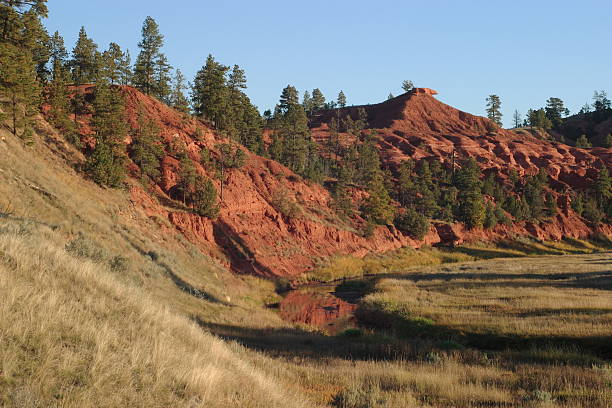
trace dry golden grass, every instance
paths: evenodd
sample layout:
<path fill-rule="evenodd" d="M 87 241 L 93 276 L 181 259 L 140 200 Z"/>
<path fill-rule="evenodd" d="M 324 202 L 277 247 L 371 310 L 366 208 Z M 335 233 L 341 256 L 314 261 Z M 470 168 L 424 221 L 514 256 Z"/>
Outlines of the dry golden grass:
<path fill-rule="evenodd" d="M 160 305 L 141 290 L 119 282 L 106 267 L 89 261 L 72 257 L 63 249 L 51 244 L 55 240 L 49 230 L 39 234 L 5 224 L 0 227 L 0 381 L 1 405 L 9 407 L 108 407 L 131 406 L 162 407 L 174 406 L 197 407 L 226 407 L 230 406 L 261 407 L 311 406 L 298 397 L 285 394 L 282 382 L 257 368 L 249 360 L 261 358 L 240 347 L 226 344 L 201 330 L 196 324 Z"/>
<path fill-rule="evenodd" d="M 561 335 L 582 340 L 592 332 L 610 338 L 607 294 L 612 284 L 604 277 L 587 274 L 609 270 L 610 255 L 503 259 L 472 263 L 472 259 L 596 251 L 602 246 L 581 241 L 554 243 L 507 243 L 506 247 L 492 248 L 476 245 L 453 251 L 407 249 L 363 259 L 339 258 L 323 266 L 318 280 L 392 272 L 398 274 L 394 280 L 384 279 L 364 301 L 388 318 L 407 318 L 408 329 L 421 328 L 422 333 L 367 330 L 358 338 L 331 337 L 300 329 L 282 321 L 267 305 L 279 301 L 271 281 L 232 275 L 159 219 L 146 217 L 123 191 L 106 191 L 81 178 L 65 162 L 79 163 L 80 155 L 56 140 L 27 147 L 6 133 L 6 142 L 0 141 L 0 209 L 10 207 L 11 216 L 0 216 L 0 407 L 121 407 L 125 406 L 288 407 L 333 406 L 347 408 L 400 407 L 610 407 L 612 399 L 612 371 L 608 358 L 599 354 L 598 343 L 576 345 L 528 343 L 533 338 Z M 491 350 L 475 345 L 460 349 L 461 333 L 472 334 L 476 340 L 510 338 L 529 341 Z M 585 279 L 549 279 L 555 274 L 579 274 Z"/>

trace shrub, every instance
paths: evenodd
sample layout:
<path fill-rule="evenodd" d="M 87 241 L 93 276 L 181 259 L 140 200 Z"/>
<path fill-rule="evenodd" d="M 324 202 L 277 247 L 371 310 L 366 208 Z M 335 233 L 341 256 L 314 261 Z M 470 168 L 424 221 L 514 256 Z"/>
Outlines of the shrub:
<path fill-rule="evenodd" d="M 363 335 L 363 333 L 361 329 L 355 328 L 351 328 L 344 330 L 341 334 L 341 336 L 351 338 L 359 337 Z"/>
<path fill-rule="evenodd" d="M 126 272 L 129 268 L 130 264 L 128 258 L 118 255 L 116 256 L 115 256 L 109 260 L 109 266 L 111 270 L 118 272 Z"/>
<path fill-rule="evenodd" d="M 429 230 L 430 228 L 430 224 L 427 218 L 410 207 L 404 213 L 397 216 L 394 222 L 395 226 L 401 231 L 418 240 L 422 240 Z"/>
<path fill-rule="evenodd" d="M 298 218 L 302 215 L 303 211 L 301 207 L 298 203 L 293 200 L 289 198 L 285 191 L 279 190 L 273 195 L 271 204 L 275 209 L 283 215 L 288 218 Z"/>
<path fill-rule="evenodd" d="M 89 259 L 94 262 L 99 263 L 103 261 L 106 257 L 106 251 L 97 244 L 87 238 L 81 233 L 77 237 L 68 242 L 65 247 L 65 250 L 72 255 L 80 258 Z"/>
<path fill-rule="evenodd" d="M 334 407 L 341 408 L 381 408 L 386 406 L 386 400 L 382 397 L 380 388 L 376 386 L 352 386 L 343 390 L 335 396 L 332 403 Z"/>

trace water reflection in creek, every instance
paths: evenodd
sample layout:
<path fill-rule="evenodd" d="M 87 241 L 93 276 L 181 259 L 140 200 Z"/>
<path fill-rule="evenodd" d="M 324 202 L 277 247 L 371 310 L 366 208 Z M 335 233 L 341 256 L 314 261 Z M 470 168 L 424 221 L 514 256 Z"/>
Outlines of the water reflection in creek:
<path fill-rule="evenodd" d="M 356 327 L 357 323 L 354 315 L 360 295 L 353 292 L 336 292 L 336 285 L 320 285 L 318 286 L 306 286 L 289 292 L 279 304 L 280 315 L 285 320 L 296 323 L 301 323 L 316 327 L 332 335 L 337 334 L 349 328 Z"/>

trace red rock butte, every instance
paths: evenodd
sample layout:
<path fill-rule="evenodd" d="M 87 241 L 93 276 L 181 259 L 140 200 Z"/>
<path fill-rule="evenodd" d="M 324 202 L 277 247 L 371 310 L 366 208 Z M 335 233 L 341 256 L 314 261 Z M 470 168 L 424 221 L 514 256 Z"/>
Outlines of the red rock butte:
<path fill-rule="evenodd" d="M 412 91 L 413 94 L 420 94 L 437 95 L 438 93 L 437 91 L 429 88 L 414 88 Z"/>

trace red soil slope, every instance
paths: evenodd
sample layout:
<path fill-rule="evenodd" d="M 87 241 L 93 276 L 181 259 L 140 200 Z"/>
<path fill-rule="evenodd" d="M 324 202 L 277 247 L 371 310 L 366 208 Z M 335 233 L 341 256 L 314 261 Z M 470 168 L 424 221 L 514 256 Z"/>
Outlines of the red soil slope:
<path fill-rule="evenodd" d="M 521 174 L 534 174 L 542 167 L 546 167 L 554 179 L 571 186 L 579 186 L 589 182 L 589 178 L 596 174 L 595 168 L 602 163 L 612 167 L 612 149 L 597 148 L 589 149 L 579 149 L 566 145 L 537 138 L 525 131 L 521 132 L 499 129 L 487 119 L 463 112 L 441 102 L 432 96 L 435 91 L 425 88 L 418 88 L 413 92 L 407 93 L 380 104 L 350 107 L 341 110 L 339 116 L 351 115 L 356 120 L 358 108 L 364 108 L 368 115 L 369 128 L 376 132 L 379 146 L 386 164 L 393 167 L 409 157 L 414 159 L 433 158 L 444 161 L 450 160 L 454 149 L 457 160 L 472 156 L 478 161 L 483 169 L 495 169 L 506 175 L 510 169 L 516 169 Z M 322 112 L 313 122 L 313 132 L 317 141 L 328 137 L 328 122 L 338 113 L 334 110 Z"/>
<path fill-rule="evenodd" d="M 186 144 L 190 156 L 197 164 L 202 147 L 208 148 L 213 156 L 219 155 L 217 145 L 228 141 L 205 124 L 188 117 L 145 95 L 132 88 L 124 87 L 127 114 L 132 127 L 137 128 L 137 117 L 141 114 L 154 120 L 160 128 L 166 155 L 162 161 L 162 177 L 153 192 L 147 192 L 136 182 L 132 183 L 131 192 L 134 202 L 149 216 L 168 220 L 173 229 L 180 232 L 192 242 L 236 271 L 267 276 L 294 276 L 312 268 L 316 259 L 337 254 L 348 254 L 363 256 L 371 251 L 382 252 L 408 245 L 419 246 L 420 244 L 401 234 L 393 228 L 379 227 L 372 237 L 366 239 L 351 227 L 342 223 L 331 208 L 329 192 L 319 185 L 306 182 L 279 163 L 253 154 L 245 150 L 248 160 L 242 168 L 229 170 L 224 186 L 224 195 L 218 219 L 212 220 L 201 217 L 189 211 L 178 202 L 170 200 L 178 177 L 179 161 L 170 152 L 170 147 L 178 138 Z M 274 207 L 275 200 L 280 194 L 302 207 L 302 215 L 294 218 L 286 217 Z M 210 177 L 220 192 L 220 181 L 211 173 L 198 164 L 198 171 Z M 440 241 L 433 229 L 425 242 L 432 243 Z M 133 176 L 137 176 L 138 168 L 133 164 Z M 202 136 L 197 136 L 196 128 Z"/>
<path fill-rule="evenodd" d="M 591 234 L 592 230 L 578 219 L 567 207 L 553 222 L 543 226 L 524 224 L 511 228 L 501 227 L 492 232 L 464 231 L 461 226 L 436 225 L 422 242 L 416 242 L 391 227 L 378 227 L 370 238 L 365 238 L 351 226 L 341 221 L 330 207 L 330 195 L 323 187 L 305 181 L 277 162 L 255 155 L 245 150 L 247 161 L 243 168 L 228 170 L 219 217 L 213 220 L 195 215 L 172 195 L 178 178 L 179 162 L 171 147 L 178 141 L 184 142 L 200 173 L 210 177 L 220 192 L 220 181 L 209 171 L 199 165 L 200 150 L 205 147 L 218 158 L 218 145 L 229 141 L 205 124 L 178 112 L 130 87 L 123 87 L 128 119 L 133 129 L 138 128 L 138 116 L 142 115 L 155 121 L 161 130 L 161 142 L 166 153 L 162 161 L 162 177 L 157 184 L 146 189 L 138 182 L 139 170 L 135 164 L 130 164 L 130 193 L 135 206 L 167 227 L 167 232 L 181 234 L 203 251 L 218 259 L 236 272 L 271 276 L 295 276 L 312 268 L 317 259 L 342 254 L 363 256 L 370 252 L 382 252 L 408 245 L 415 246 L 445 242 L 460 242 L 465 239 L 493 239 L 513 234 L 532 234 L 541 238 L 582 237 Z M 505 170 L 512 166 L 522 171 L 536 172 L 538 166 L 549 164 L 555 178 L 572 183 L 589 181 L 583 177 L 591 173 L 594 162 L 603 161 L 609 164 L 611 151 L 602 149 L 587 151 L 549 143 L 506 131 L 499 131 L 497 135 L 486 134 L 490 125 L 486 119 L 463 113 L 439 102 L 432 97 L 433 91 L 424 91 L 409 95 L 404 95 L 381 104 L 366 107 L 371 125 L 376 128 L 382 153 L 387 163 L 396 164 L 408 156 L 417 158 L 432 156 L 447 158 L 454 148 L 460 156 L 474 155 L 484 167 L 495 167 Z M 300 216 L 291 218 L 284 215 L 274 206 L 280 196 L 299 205 L 303 211 Z M 313 133 L 319 138 L 326 138 L 326 123 L 335 111 L 321 114 Z M 356 115 L 357 107 L 343 110 Z M 81 118 L 86 128 L 87 118 Z M 132 143 L 129 136 L 125 144 Z"/>

